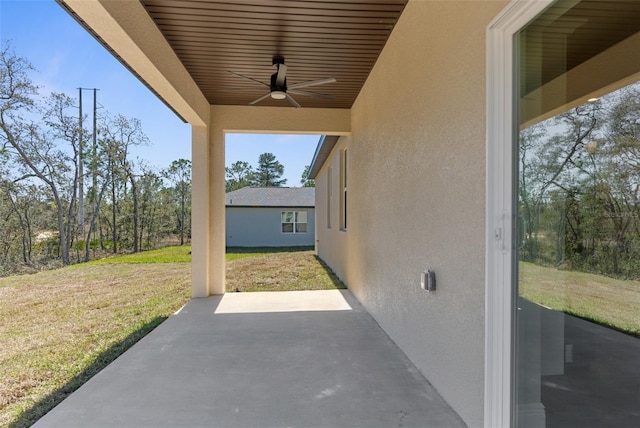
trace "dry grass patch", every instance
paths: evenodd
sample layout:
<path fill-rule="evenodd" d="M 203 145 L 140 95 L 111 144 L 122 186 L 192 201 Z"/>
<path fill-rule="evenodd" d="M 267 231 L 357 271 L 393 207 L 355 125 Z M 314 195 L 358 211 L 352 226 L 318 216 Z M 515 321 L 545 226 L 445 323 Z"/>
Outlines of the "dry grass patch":
<path fill-rule="evenodd" d="M 0 415 L 0 425 L 28 426 L 57 404 L 69 394 L 187 302 L 190 295 L 190 263 L 163 263 L 159 264 L 135 264 L 81 265 L 30 275 L 0 278 Z"/>
<path fill-rule="evenodd" d="M 343 284 L 327 266 L 319 259 L 315 255 L 313 251 L 300 251 L 296 252 L 280 252 L 269 254 L 267 258 L 263 253 L 248 257 L 227 261 L 226 276 L 226 291 L 231 292 L 274 291 L 309 290 L 320 290 L 345 288 Z"/>
<path fill-rule="evenodd" d="M 640 281 L 632 281 L 620 280 L 598 275 L 580 272 L 561 270 L 520 262 L 520 294 L 527 299 L 555 310 L 561 311 L 614 328 L 620 331 L 640 336 Z"/>

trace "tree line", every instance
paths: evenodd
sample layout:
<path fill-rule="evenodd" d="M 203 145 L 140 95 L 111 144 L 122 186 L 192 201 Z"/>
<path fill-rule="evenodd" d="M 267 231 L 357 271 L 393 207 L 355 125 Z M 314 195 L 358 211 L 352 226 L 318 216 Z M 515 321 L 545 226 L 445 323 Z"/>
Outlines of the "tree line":
<path fill-rule="evenodd" d="M 520 135 L 518 172 L 520 233 L 520 260 L 625 278 L 640 279 L 640 85 L 634 84 L 576 108 L 544 122 L 524 129 Z"/>
<path fill-rule="evenodd" d="M 190 238 L 191 181 L 191 161 L 180 158 L 163 170 L 157 170 L 140 158 L 132 159 L 132 147 L 151 144 L 139 120 L 118 114 L 100 113 L 94 130 L 83 129 L 86 117 L 78 114 L 79 101 L 61 92 L 42 96 L 30 77 L 33 68 L 29 61 L 16 55 L 7 43 L 0 52 L 0 274 L 10 273 L 20 266 L 36 266 L 47 263 L 67 264 L 86 261 L 110 253 L 135 252 L 158 247 L 170 242 L 184 244 Z"/>
<path fill-rule="evenodd" d="M 225 167 L 225 191 L 229 192 L 249 186 L 258 187 L 283 187 L 286 183 L 288 179 L 281 179 L 284 172 L 284 167 L 276 158 L 274 154 L 270 153 L 264 153 L 259 155 L 257 169 L 245 161 L 237 161 L 233 163 L 229 167 Z M 308 176 L 310 166 L 306 165 L 301 177 L 300 184 L 304 187 L 315 187 L 315 183 L 313 179 L 309 179 Z"/>

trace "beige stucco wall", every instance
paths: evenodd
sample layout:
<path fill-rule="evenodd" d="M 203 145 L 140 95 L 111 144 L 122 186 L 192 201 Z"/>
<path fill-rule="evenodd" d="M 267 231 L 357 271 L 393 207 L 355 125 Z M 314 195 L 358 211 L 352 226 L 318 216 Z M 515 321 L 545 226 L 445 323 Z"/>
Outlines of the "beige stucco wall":
<path fill-rule="evenodd" d="M 416 1 L 409 2 L 382 54 L 352 109 L 352 136 L 349 147 L 349 209 L 347 282 L 351 290 L 391 337 L 470 426 L 483 425 L 485 257 L 485 180 L 486 26 L 508 2 L 502 1 Z M 420 272 L 428 268 L 436 270 L 438 289 L 434 294 L 420 290 Z"/>
<path fill-rule="evenodd" d="M 317 175 L 315 180 L 316 184 L 316 252 L 331 268 L 338 277 L 346 284 L 349 261 L 348 231 L 341 230 L 339 214 L 341 193 L 340 192 L 340 152 L 348 147 L 350 137 L 341 137 L 330 153 Z M 327 222 L 330 215 L 331 223 Z M 329 182 L 332 188 L 329 192 Z M 329 181 L 328 174 L 332 175 Z M 331 198 L 330 203 L 327 201 Z"/>

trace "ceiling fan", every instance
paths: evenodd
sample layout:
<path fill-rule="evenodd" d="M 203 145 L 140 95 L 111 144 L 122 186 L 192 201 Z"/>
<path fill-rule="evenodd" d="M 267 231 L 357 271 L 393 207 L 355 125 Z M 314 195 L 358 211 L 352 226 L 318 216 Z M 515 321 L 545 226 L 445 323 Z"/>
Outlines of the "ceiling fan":
<path fill-rule="evenodd" d="M 336 82 L 336 78 L 329 78 L 303 82 L 287 85 L 287 80 L 286 75 L 287 69 L 284 58 L 278 55 L 272 59 L 272 65 L 276 65 L 276 72 L 271 75 L 270 84 L 265 83 L 247 76 L 235 72 L 229 71 L 233 74 L 261 85 L 269 88 L 269 92 L 248 104 L 254 105 L 265 99 L 270 97 L 277 100 L 285 99 L 293 106 L 297 108 L 302 106 L 289 94 L 308 96 L 324 99 L 334 99 L 333 96 L 300 90 L 303 88 Z"/>

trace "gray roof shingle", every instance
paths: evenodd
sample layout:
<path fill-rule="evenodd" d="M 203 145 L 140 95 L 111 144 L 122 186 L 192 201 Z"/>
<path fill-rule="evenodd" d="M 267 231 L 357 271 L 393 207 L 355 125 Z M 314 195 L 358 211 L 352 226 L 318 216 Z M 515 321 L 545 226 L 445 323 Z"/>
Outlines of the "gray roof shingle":
<path fill-rule="evenodd" d="M 292 188 L 284 187 L 245 187 L 226 194 L 226 206 L 255 207 L 315 207 L 315 188 L 311 187 Z"/>

